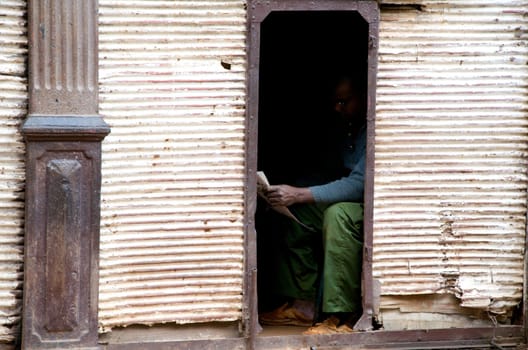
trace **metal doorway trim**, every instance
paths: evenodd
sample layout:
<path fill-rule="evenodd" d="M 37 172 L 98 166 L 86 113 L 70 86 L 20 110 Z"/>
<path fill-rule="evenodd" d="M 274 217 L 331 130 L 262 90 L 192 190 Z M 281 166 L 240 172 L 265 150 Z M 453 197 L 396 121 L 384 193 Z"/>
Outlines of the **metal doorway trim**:
<path fill-rule="evenodd" d="M 259 331 L 258 318 L 256 283 L 256 236 L 253 218 L 256 208 L 256 192 L 255 175 L 257 163 L 257 151 L 259 87 L 258 81 L 259 73 L 260 47 L 260 27 L 262 22 L 271 12 L 278 11 L 357 11 L 368 25 L 368 90 L 367 131 L 368 135 L 365 180 L 365 216 L 364 221 L 363 284 L 363 315 L 356 324 L 355 328 L 363 331 L 372 329 L 376 299 L 374 295 L 374 285 L 372 276 L 373 188 L 374 161 L 375 98 L 379 20 L 379 8 L 376 1 L 316 1 L 285 0 L 281 1 L 248 1 L 248 70 L 247 141 L 247 183 L 246 222 L 247 226 L 246 247 L 246 294 L 247 318 L 244 325 L 246 330 L 245 334 L 249 337 L 251 349 L 255 347 L 255 339 Z"/>

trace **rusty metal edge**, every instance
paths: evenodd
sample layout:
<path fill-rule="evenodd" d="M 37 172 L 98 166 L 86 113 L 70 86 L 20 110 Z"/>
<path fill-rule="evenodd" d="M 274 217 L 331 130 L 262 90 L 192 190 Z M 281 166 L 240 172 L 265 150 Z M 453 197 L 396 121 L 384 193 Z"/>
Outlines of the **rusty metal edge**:
<path fill-rule="evenodd" d="M 384 331 L 384 330 L 343 334 L 311 336 L 265 337 L 260 337 L 257 348 L 272 349 L 274 344 L 282 346 L 305 346 L 315 348 L 333 346 L 333 347 L 359 345 L 365 348 L 376 346 L 385 348 L 389 346 L 393 348 L 416 346 L 422 349 L 432 348 L 434 346 L 459 346 L 463 343 L 469 344 L 488 345 L 504 343 L 517 345 L 524 340 L 524 329 L 520 326 L 501 326 L 497 327 L 462 328 L 444 329 L 407 330 L 399 331 Z"/>
<path fill-rule="evenodd" d="M 246 340 L 243 338 L 236 338 L 232 339 L 221 339 L 199 340 L 173 341 L 140 342 L 142 341 L 131 343 L 102 344 L 104 349 L 111 350 L 143 350 L 145 349 L 154 350 L 183 349 L 194 350 L 192 349 L 203 350 L 220 350 L 224 349 L 229 350 L 238 350 L 247 349 L 246 345 Z"/>
<path fill-rule="evenodd" d="M 252 0 L 248 0 L 247 19 L 247 31 L 248 39 L 246 43 L 247 64 L 246 81 L 246 156 L 246 175 L 245 210 L 244 214 L 245 226 L 245 267 L 244 308 L 243 333 L 246 338 L 247 349 L 254 350 L 257 336 L 260 328 L 258 321 L 257 266 L 257 242 L 254 218 L 257 202 L 256 177 L 257 165 L 258 127 L 258 71 L 260 34 L 252 20 Z"/>
<path fill-rule="evenodd" d="M 375 110 L 378 44 L 379 20 L 379 7 L 375 1 L 358 2 L 358 11 L 369 26 L 368 37 L 369 44 L 368 53 L 368 73 L 367 78 L 368 82 L 367 93 L 367 142 L 364 199 L 364 242 L 362 272 L 362 298 L 363 314 L 354 327 L 354 329 L 361 330 L 369 330 L 373 328 L 373 320 L 376 316 L 376 310 L 380 307 L 375 304 L 378 299 L 374 294 L 374 284 L 372 271 L 373 227 L 374 176 L 375 117 Z"/>
<path fill-rule="evenodd" d="M 525 222 L 526 227 L 525 228 L 525 235 L 524 258 L 524 268 L 523 291 L 522 305 L 521 314 L 521 318 L 520 322 L 524 327 L 524 338 L 526 343 L 528 336 L 528 322 L 526 322 L 526 318 L 528 314 L 528 310 L 527 289 L 528 285 L 527 281 L 528 275 L 528 251 L 527 253 L 528 247 L 528 226 Z M 526 222 L 528 222 L 528 211 L 527 214 L 527 218 Z"/>
<path fill-rule="evenodd" d="M 327 349 L 332 350 L 356 348 L 367 349 L 428 349 L 499 348 L 516 347 L 524 343 L 524 326 L 501 326 L 497 327 L 469 328 L 401 331 L 372 331 L 347 334 L 305 336 L 301 335 L 295 336 L 263 336 L 255 338 L 254 348 L 263 350 L 296 348 L 317 349 L 322 350 Z M 244 337 L 223 339 L 171 341 L 142 342 L 111 344 L 102 344 L 105 350 L 137 350 L 141 349 L 158 350 L 174 349 L 203 350 L 215 349 L 220 350 L 225 349 L 229 350 L 248 349 L 249 345 Z"/>

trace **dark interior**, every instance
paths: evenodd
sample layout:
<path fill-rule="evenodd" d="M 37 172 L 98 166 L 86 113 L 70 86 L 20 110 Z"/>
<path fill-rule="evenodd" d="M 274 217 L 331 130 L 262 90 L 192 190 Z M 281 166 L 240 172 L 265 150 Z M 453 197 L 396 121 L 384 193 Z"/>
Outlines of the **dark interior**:
<path fill-rule="evenodd" d="M 258 170 L 264 171 L 272 184 L 310 185 L 324 182 L 339 176 L 336 164 L 340 163 L 332 135 L 340 131 L 332 100 L 334 82 L 342 75 L 354 76 L 366 82 L 368 40 L 368 25 L 356 11 L 285 11 L 272 13 L 261 23 L 260 40 L 258 143 Z M 258 277 L 259 309 L 264 310 L 275 306 L 282 301 L 275 299 L 268 287 L 273 283 L 273 258 L 275 254 L 273 224 L 270 220 L 265 204 L 259 201 L 256 218 L 258 257 Z M 315 175 L 307 179 L 307 173 Z M 298 181 L 302 176 L 303 182 Z"/>

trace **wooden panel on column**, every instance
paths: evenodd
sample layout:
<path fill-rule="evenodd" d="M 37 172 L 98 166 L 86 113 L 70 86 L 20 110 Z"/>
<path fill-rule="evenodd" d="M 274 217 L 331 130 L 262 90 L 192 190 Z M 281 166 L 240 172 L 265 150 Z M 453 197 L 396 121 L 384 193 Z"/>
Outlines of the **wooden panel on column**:
<path fill-rule="evenodd" d="M 23 349 L 68 348 L 95 348 L 97 344 L 98 259 L 99 237 L 100 139 L 108 132 L 98 117 L 73 117 L 63 118 L 31 116 L 24 125 L 24 132 L 27 140 L 26 191 L 26 214 L 25 271 L 23 325 Z M 79 126 L 81 118 L 84 125 Z"/>
<path fill-rule="evenodd" d="M 97 0 L 33 0 L 28 3 L 29 25 L 29 114 L 22 130 L 27 143 L 26 164 L 26 214 L 24 304 L 22 324 L 22 349 L 99 349 L 97 328 L 100 188 L 101 176 L 101 142 L 110 130 L 98 113 L 97 76 Z"/>

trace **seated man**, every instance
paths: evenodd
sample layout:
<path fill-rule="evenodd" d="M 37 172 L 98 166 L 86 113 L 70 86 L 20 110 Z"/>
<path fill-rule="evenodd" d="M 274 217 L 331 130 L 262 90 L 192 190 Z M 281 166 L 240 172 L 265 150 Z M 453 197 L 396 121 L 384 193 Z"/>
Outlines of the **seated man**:
<path fill-rule="evenodd" d="M 278 257 L 276 276 L 278 294 L 288 298 L 289 302 L 274 310 L 260 315 L 259 319 L 262 325 L 312 325 L 314 321 L 315 305 L 321 303 L 323 322 L 314 324 L 305 334 L 333 333 L 351 332 L 354 324 L 361 314 L 361 278 L 363 235 L 363 203 L 366 139 L 365 100 L 362 96 L 359 82 L 350 78 L 343 78 L 337 83 L 335 91 L 335 109 L 343 119 L 346 130 L 343 137 L 342 158 L 344 167 L 349 169 L 347 175 L 334 181 L 320 185 L 305 187 L 297 187 L 284 184 L 270 187 L 266 197 L 272 206 L 287 206 L 305 224 L 311 226 L 313 230 L 308 229 L 292 221 L 288 222 L 288 228 L 283 237 L 287 254 Z M 318 259 L 318 252 L 322 247 L 322 259 Z"/>

